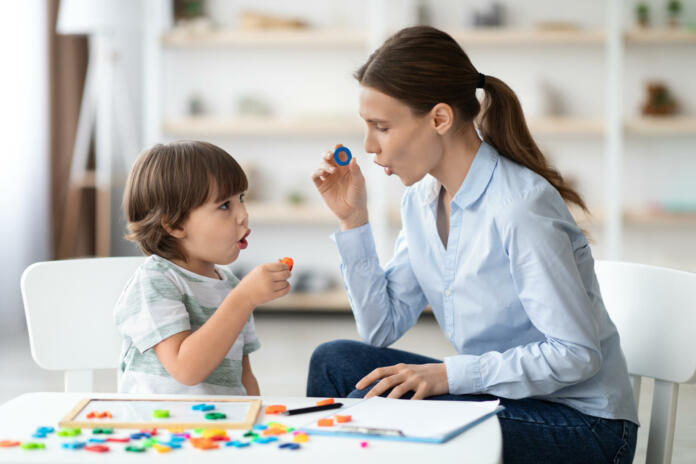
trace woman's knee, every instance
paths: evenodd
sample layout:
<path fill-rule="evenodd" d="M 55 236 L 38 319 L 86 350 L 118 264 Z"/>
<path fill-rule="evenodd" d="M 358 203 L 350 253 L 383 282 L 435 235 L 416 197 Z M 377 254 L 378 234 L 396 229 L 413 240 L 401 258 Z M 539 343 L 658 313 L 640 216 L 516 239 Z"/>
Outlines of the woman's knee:
<path fill-rule="evenodd" d="M 360 349 L 363 343 L 350 340 L 333 340 L 335 341 L 326 342 L 321 344 L 314 349 L 310 361 L 310 368 L 329 363 L 335 363 L 336 360 L 343 359 L 355 353 L 355 351 Z"/>

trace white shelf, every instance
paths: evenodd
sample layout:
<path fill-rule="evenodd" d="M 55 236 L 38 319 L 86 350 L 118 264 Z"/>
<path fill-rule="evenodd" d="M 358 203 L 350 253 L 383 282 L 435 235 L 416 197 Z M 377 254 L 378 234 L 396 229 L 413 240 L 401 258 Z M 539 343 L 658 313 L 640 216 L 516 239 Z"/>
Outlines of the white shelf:
<path fill-rule="evenodd" d="M 601 30 L 567 29 L 520 29 L 487 27 L 485 28 L 455 29 L 446 31 L 465 48 L 471 45 L 511 45 L 515 46 L 538 45 L 594 45 L 603 44 L 606 35 Z"/>
<path fill-rule="evenodd" d="M 631 44 L 696 44 L 696 30 L 674 29 L 647 28 L 645 29 L 634 29 L 626 31 L 625 36 L 626 43 Z"/>
<path fill-rule="evenodd" d="M 251 202 L 247 202 L 246 206 L 249 216 L 250 223 L 277 224 L 316 225 L 337 225 L 337 219 L 326 206 L 322 204 L 316 205 L 297 205 L 277 203 Z"/>
<path fill-rule="evenodd" d="M 178 29 L 174 28 L 163 35 L 161 40 L 164 47 L 242 47 L 257 46 L 319 48 L 340 47 L 363 47 L 367 45 L 367 33 L 359 30 L 331 29 L 278 29 L 256 30 L 216 29 L 203 33 L 193 33 L 185 29 Z"/>
<path fill-rule="evenodd" d="M 343 117 L 329 116 L 271 118 L 261 117 L 233 117 L 211 116 L 197 116 L 168 119 L 163 124 L 163 130 L 165 134 L 182 136 L 337 136 L 363 136 L 364 125 L 358 116 L 347 116 Z"/>
<path fill-rule="evenodd" d="M 655 116 L 651 117 L 639 117 L 630 119 L 626 121 L 625 126 L 626 131 L 630 134 L 641 135 L 653 135 L 657 136 L 668 135 L 696 135 L 696 117 L 676 116 Z"/>

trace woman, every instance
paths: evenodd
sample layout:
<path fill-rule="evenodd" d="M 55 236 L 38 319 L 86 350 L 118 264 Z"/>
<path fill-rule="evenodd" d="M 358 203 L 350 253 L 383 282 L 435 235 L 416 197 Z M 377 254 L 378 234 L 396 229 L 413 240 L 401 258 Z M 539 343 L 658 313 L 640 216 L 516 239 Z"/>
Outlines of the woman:
<path fill-rule="evenodd" d="M 634 454 L 638 419 L 618 334 L 603 305 L 586 236 L 570 215 L 566 203 L 587 209 L 582 199 L 546 161 L 531 136 L 515 93 L 499 79 L 478 73 L 460 46 L 447 34 L 428 26 L 403 29 L 387 40 L 354 75 L 361 84 L 360 114 L 367 124 L 365 148 L 388 175 L 396 174 L 407 187 L 401 203 L 402 225 L 393 258 L 384 269 L 380 268 L 368 219 L 365 182 L 357 163 L 339 167 L 328 153 L 312 178 L 323 199 L 339 220 L 341 230 L 334 235 L 341 259 L 341 268 L 360 336 L 368 343 L 337 341 L 320 345 L 311 358 L 307 396 L 333 397 L 385 395 L 392 398 L 460 400 L 487 400 L 499 398 L 506 409 L 499 415 L 503 436 L 504 462 L 631 462 Z M 441 360 L 387 348 L 415 324 L 425 306 L 429 304 L 444 333 L 459 353 Z M 476 88 L 484 89 L 483 108 L 475 96 Z"/>

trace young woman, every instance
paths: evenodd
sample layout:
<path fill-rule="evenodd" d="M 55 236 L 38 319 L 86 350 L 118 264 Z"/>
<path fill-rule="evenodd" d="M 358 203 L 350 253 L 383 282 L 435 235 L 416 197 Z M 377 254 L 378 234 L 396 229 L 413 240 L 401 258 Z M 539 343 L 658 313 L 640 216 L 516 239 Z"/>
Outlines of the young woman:
<path fill-rule="evenodd" d="M 348 166 L 337 166 L 329 152 L 311 177 L 324 200 L 339 220 L 341 230 L 334 235 L 341 259 L 341 268 L 360 335 L 368 344 L 337 340 L 316 348 L 310 364 L 307 395 L 328 397 L 384 395 L 394 398 L 461 400 L 499 399 L 506 409 L 499 415 L 503 436 L 504 462 L 631 463 L 634 454 L 638 420 L 618 333 L 603 304 L 587 239 L 569 212 L 566 203 L 586 209 L 583 200 L 548 163 L 530 135 L 519 103 L 513 91 L 499 79 L 479 73 L 459 45 L 447 34 L 431 27 L 411 27 L 398 32 L 373 53 L 355 75 L 361 86 L 360 114 L 367 124 L 365 148 L 387 175 L 397 175 L 407 187 L 401 203 L 402 229 L 396 242 L 394 256 L 383 270 L 379 264 L 368 219 L 365 182 L 355 159 Z M 414 325 L 425 306 L 429 304 L 442 330 L 459 353 L 443 361 L 387 348 Z M 484 89 L 483 106 L 476 97 L 476 88 Z"/>

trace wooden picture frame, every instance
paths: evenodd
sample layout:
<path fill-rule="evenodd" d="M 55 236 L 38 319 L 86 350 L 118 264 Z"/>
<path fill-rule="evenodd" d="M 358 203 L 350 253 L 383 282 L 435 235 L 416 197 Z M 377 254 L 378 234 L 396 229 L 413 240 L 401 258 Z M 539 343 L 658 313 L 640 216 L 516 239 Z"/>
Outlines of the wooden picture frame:
<path fill-rule="evenodd" d="M 261 406 L 261 399 L 187 398 L 111 398 L 89 397 L 81 400 L 59 421 L 58 426 L 66 428 L 79 428 L 150 429 L 154 428 L 165 429 L 183 429 L 204 428 L 227 429 L 251 429 L 257 419 Z M 126 413 L 113 412 L 111 418 L 104 418 L 86 419 L 84 412 L 98 404 L 100 409 L 109 411 L 127 408 L 134 412 L 137 407 L 143 408 L 146 403 L 154 403 L 160 409 L 168 410 L 175 406 L 181 410 L 186 406 L 181 403 L 198 404 L 202 403 L 216 405 L 215 411 L 194 411 L 187 405 L 187 412 L 184 417 L 171 416 L 163 419 L 152 418 L 135 420 Z M 206 420 L 204 415 L 208 412 L 219 412 L 216 407 L 226 405 L 246 403 L 248 407 L 244 419 L 237 421 L 221 420 Z M 105 409 L 101 406 L 111 406 L 111 410 Z"/>

